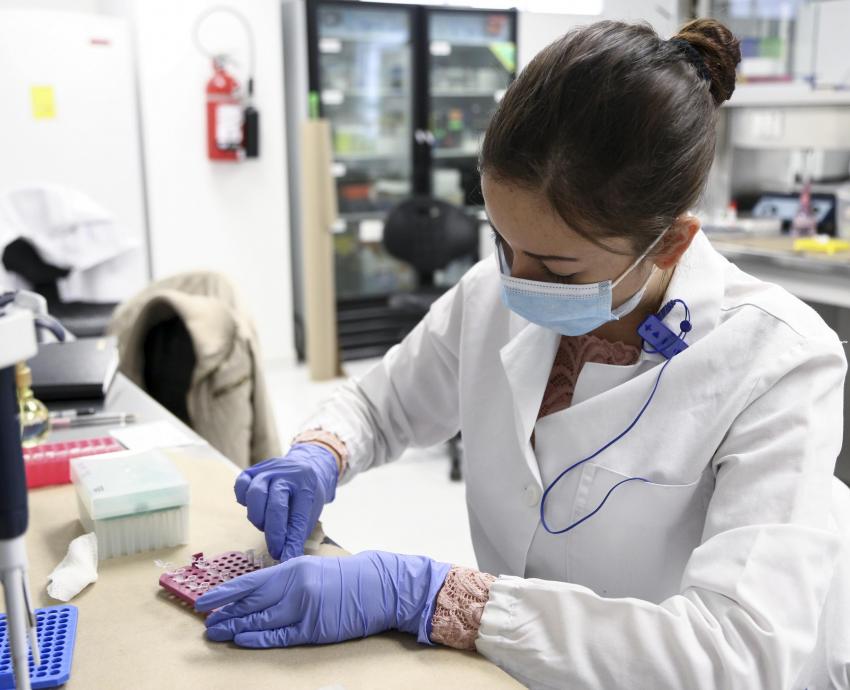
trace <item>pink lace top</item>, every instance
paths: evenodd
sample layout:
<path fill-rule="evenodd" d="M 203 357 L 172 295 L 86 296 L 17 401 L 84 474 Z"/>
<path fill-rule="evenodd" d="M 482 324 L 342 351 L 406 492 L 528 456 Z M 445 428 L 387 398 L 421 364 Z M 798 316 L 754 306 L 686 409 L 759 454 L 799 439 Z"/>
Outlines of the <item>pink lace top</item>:
<path fill-rule="evenodd" d="M 489 597 L 490 588 L 495 579 L 493 575 L 455 565 L 450 570 L 438 595 L 432 621 L 431 641 L 461 649 L 474 649 L 484 607 Z M 538 419 L 570 407 L 579 373 L 584 364 L 590 362 L 624 366 L 635 363 L 641 353 L 638 347 L 619 342 L 610 342 L 591 335 L 574 337 L 562 337 L 542 400 Z M 295 438 L 300 442 L 318 442 L 333 449 L 339 458 L 341 472 L 348 462 L 345 444 L 331 432 L 324 430 L 307 430 Z"/>
<path fill-rule="evenodd" d="M 589 362 L 625 366 L 637 362 L 641 351 L 638 347 L 620 342 L 610 342 L 591 335 L 585 335 L 576 337 L 562 337 L 553 364 L 546 390 L 543 397 L 538 419 L 563 410 L 570 406 L 579 374 L 584 364 Z"/>

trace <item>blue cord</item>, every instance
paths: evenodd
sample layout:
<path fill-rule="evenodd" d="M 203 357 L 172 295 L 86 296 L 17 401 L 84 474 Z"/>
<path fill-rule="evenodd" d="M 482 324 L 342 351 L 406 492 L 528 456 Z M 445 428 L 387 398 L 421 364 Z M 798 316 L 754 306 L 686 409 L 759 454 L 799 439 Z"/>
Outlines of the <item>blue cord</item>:
<path fill-rule="evenodd" d="M 545 506 L 548 495 L 564 476 L 577 467 L 595 458 L 626 436 L 636 425 L 641 418 L 653 399 L 658 388 L 661 378 L 672 359 L 667 359 L 659 371 L 650 394 L 637 415 L 624 431 L 589 456 L 578 461 L 561 472 L 545 489 L 541 499 L 540 508 L 540 521 L 545 530 L 551 534 L 563 534 L 573 529 L 592 517 L 602 508 L 614 490 L 624 483 L 635 481 L 651 482 L 650 480 L 640 477 L 631 477 L 620 481 L 611 487 L 604 498 L 594 510 L 577 521 L 560 530 L 551 529 L 545 519 Z M 657 315 L 659 319 L 663 319 L 672 309 L 676 303 L 681 303 L 685 310 L 685 321 L 682 322 L 679 337 L 684 341 L 687 334 L 691 329 L 689 308 L 685 302 L 678 298 L 667 303 Z M 646 350 L 643 342 L 644 352 L 655 353 Z"/>

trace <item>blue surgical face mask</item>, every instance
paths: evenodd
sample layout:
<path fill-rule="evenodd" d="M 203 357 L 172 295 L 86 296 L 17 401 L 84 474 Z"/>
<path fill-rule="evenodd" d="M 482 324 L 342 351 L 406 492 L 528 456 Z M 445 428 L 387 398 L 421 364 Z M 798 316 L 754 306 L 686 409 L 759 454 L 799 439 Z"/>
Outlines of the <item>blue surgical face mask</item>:
<path fill-rule="evenodd" d="M 649 253 L 663 237 L 663 232 L 641 256 L 616 279 L 596 283 L 571 285 L 515 278 L 510 275 L 510 268 L 507 263 L 501 240 L 497 240 L 496 256 L 499 263 L 502 285 L 502 301 L 511 310 L 531 322 L 567 336 L 576 336 L 586 334 L 608 322 L 621 318 L 634 310 L 640 302 L 656 269 L 654 265 L 648 278 L 636 293 L 616 309 L 612 309 L 612 291 Z"/>

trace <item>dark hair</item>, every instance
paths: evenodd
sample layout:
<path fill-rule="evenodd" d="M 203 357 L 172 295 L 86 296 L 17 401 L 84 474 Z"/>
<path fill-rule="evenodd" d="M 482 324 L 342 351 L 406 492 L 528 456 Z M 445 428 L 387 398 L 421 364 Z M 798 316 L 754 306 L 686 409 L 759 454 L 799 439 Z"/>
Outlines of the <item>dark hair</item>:
<path fill-rule="evenodd" d="M 601 246 L 605 237 L 630 237 L 635 253 L 641 252 L 680 215 L 695 205 L 704 187 L 714 156 L 717 109 L 734 91 L 736 66 L 740 60 L 739 41 L 718 21 L 701 18 L 685 25 L 672 41 L 663 40 L 649 25 L 604 21 L 573 30 L 538 53 L 507 90 L 486 131 L 480 158 L 480 172 L 498 179 L 542 192 L 569 227 Z"/>

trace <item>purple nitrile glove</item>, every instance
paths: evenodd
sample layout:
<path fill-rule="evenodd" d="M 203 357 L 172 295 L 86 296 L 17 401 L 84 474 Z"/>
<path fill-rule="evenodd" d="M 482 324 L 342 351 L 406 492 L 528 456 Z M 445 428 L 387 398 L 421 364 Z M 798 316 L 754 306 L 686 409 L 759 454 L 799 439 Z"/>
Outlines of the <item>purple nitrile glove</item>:
<path fill-rule="evenodd" d="M 419 643 L 430 644 L 431 623 L 436 599 L 451 566 L 422 556 L 411 556 L 375 551 L 367 551 L 348 557 L 299 557 L 272 567 L 249 573 L 217 586 L 199 598 L 195 604 L 198 611 L 208 611 L 221 607 L 206 619 L 207 637 L 214 641 L 232 641 L 241 646 L 259 648 L 334 643 L 375 634 L 394 629 L 416 635 Z"/>
<path fill-rule="evenodd" d="M 305 443 L 293 446 L 284 457 L 267 460 L 245 470 L 237 477 L 234 488 L 237 501 L 246 506 L 248 520 L 264 533 L 269 553 L 275 560 L 285 560 L 303 554 L 305 542 L 316 525 L 324 505 L 334 499 L 338 473 L 337 460 L 328 449 L 316 444 Z"/>

